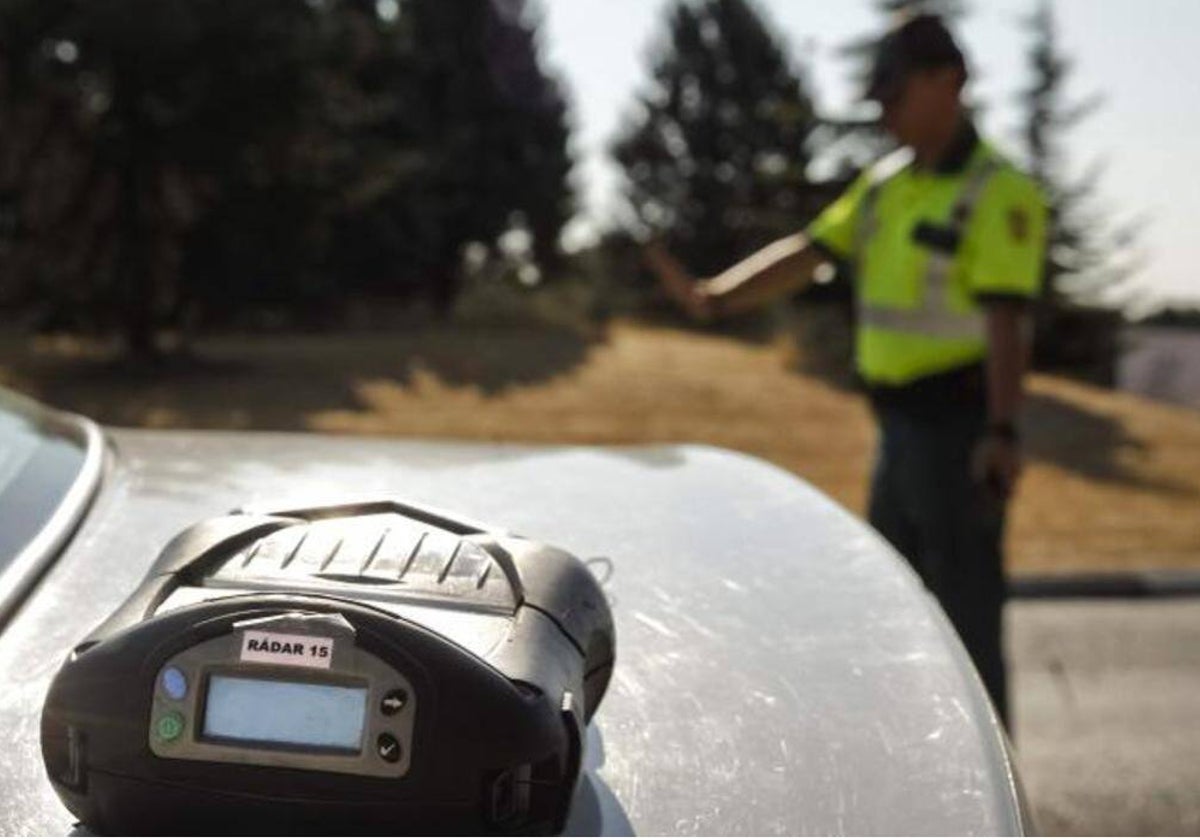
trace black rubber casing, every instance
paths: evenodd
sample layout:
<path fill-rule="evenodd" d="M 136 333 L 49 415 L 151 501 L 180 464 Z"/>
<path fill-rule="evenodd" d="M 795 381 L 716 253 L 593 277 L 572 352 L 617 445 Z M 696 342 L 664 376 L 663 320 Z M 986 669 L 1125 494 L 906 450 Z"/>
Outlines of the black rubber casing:
<path fill-rule="evenodd" d="M 613 620 L 602 591 L 584 564 L 565 552 L 521 538 L 506 536 L 407 505 L 384 503 L 268 514 L 236 514 L 200 523 L 173 540 L 126 603 L 73 651 L 50 686 L 42 717 L 42 750 L 49 777 L 65 805 L 90 829 L 116 833 L 395 833 L 410 834 L 551 833 L 562 829 L 579 774 L 585 727 L 605 691 L 614 661 Z M 152 753 L 146 741 L 156 676 L 170 657 L 203 641 L 234 632 L 234 623 L 289 613 L 341 615 L 354 629 L 357 646 L 404 674 L 421 700 L 412 737 L 412 765 L 402 778 L 381 778 L 298 769 L 163 758 Z M 484 657 L 472 653 L 454 640 L 352 596 L 353 586 L 318 593 L 311 587 L 224 595 L 154 614 L 177 587 L 202 585 L 206 575 L 245 547 L 283 528 L 340 517 L 352 529 L 355 517 L 392 513 L 468 539 L 488 553 L 517 595 L 507 637 Z"/>

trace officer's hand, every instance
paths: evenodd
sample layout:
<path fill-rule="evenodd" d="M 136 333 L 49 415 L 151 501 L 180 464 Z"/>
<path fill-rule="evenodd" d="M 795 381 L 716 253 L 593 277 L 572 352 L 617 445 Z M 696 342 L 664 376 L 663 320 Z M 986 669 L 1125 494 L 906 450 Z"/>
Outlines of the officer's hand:
<path fill-rule="evenodd" d="M 1019 444 L 1015 441 L 1006 439 L 995 435 L 988 435 L 977 445 L 974 455 L 972 467 L 975 480 L 991 489 L 998 497 L 1006 499 L 1013 494 L 1023 467 Z"/>
<path fill-rule="evenodd" d="M 699 321 L 708 321 L 714 316 L 713 298 L 702 283 L 698 282 L 659 242 L 652 242 L 643 247 L 643 257 L 649 268 L 653 271 L 665 293 L 693 319 Z"/>

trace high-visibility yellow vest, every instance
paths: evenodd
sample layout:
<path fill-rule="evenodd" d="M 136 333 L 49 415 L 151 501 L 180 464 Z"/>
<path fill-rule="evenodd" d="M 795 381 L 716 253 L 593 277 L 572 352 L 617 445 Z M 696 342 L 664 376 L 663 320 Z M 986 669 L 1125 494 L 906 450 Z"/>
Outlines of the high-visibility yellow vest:
<path fill-rule="evenodd" d="M 871 167 L 810 225 L 807 232 L 812 241 L 854 267 L 857 311 L 856 362 L 860 374 L 869 385 L 898 386 L 982 361 L 987 351 L 982 305 L 990 298 L 1033 298 L 1038 294 L 1044 263 L 1047 207 L 1037 183 L 1014 168 L 986 142 L 975 140 L 972 130 L 969 151 L 952 171 L 928 170 L 913 165 L 910 152 L 897 152 Z"/>

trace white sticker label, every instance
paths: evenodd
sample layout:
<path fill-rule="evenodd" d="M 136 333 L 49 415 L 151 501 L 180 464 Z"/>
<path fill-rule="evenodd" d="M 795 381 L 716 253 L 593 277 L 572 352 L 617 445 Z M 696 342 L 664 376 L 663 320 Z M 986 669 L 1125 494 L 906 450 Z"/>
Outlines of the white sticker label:
<path fill-rule="evenodd" d="M 332 638 L 306 636 L 246 630 L 243 635 L 243 640 L 240 660 L 246 661 L 312 668 L 330 668 L 334 642 Z"/>

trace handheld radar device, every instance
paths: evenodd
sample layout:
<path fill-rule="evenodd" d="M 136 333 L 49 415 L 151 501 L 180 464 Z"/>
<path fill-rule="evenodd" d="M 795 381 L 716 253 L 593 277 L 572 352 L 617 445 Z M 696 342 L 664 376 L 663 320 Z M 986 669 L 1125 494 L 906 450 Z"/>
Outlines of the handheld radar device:
<path fill-rule="evenodd" d="M 262 513 L 239 512 L 199 523 L 170 541 L 132 596 L 70 654 L 51 684 L 41 722 L 42 751 L 49 778 L 67 808 L 92 830 L 125 833 L 549 833 L 562 829 L 580 770 L 584 730 L 604 694 L 614 662 L 613 623 L 604 594 L 585 564 L 561 550 L 418 507 L 388 502 Z"/>

